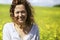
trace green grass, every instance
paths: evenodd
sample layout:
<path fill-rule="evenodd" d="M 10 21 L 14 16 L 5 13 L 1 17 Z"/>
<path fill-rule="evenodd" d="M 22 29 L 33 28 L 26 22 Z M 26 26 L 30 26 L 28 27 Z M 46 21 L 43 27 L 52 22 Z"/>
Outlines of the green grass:
<path fill-rule="evenodd" d="M 35 6 L 37 7 L 33 7 L 35 12 L 34 15 L 35 22 L 36 22 L 39 28 L 40 35 L 40 39 L 43 40 L 60 40 L 60 30 L 59 32 L 60 26 L 60 8 L 56 7 L 39 7 Z M 2 33 L 3 25 L 6 23 L 12 21 L 10 20 L 9 11 L 10 5 L 1 5 L 0 3 L 0 40 L 2 40 Z"/>

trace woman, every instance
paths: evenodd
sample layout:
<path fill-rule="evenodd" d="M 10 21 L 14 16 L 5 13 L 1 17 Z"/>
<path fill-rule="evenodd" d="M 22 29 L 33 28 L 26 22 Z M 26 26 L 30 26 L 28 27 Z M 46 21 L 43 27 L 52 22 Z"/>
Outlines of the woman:
<path fill-rule="evenodd" d="M 28 0 L 13 0 L 10 8 L 10 15 L 12 19 L 12 22 L 5 24 L 3 30 L 3 40 L 39 40 L 39 33 L 38 28 L 34 21 L 32 11 L 33 13 L 31 5 L 29 4 L 30 3 L 26 1 Z"/>

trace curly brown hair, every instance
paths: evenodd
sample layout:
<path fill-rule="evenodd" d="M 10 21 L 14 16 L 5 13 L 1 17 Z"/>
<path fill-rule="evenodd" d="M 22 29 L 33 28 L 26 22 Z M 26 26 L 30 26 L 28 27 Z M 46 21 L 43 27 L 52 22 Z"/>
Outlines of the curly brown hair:
<path fill-rule="evenodd" d="M 14 22 L 17 22 L 15 21 L 14 20 L 14 10 L 17 4 L 18 5 L 23 4 L 24 5 L 27 12 L 27 16 L 26 23 L 27 25 L 31 25 L 31 23 L 34 23 L 33 11 L 32 9 L 33 9 L 29 2 L 26 0 L 13 0 L 10 8 L 10 15 Z"/>

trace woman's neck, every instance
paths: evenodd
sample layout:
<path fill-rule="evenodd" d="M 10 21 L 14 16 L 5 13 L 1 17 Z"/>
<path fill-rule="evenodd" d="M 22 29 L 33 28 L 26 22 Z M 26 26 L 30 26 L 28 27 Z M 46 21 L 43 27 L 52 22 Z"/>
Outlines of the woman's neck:
<path fill-rule="evenodd" d="M 30 31 L 32 27 L 33 26 L 27 26 L 24 22 L 24 24 L 19 25 L 15 23 L 15 27 L 19 28 L 21 30 L 26 34 L 28 34 Z"/>
<path fill-rule="evenodd" d="M 18 24 L 14 23 L 14 25 L 22 29 L 27 26 L 26 25 L 25 23 L 21 24 Z"/>

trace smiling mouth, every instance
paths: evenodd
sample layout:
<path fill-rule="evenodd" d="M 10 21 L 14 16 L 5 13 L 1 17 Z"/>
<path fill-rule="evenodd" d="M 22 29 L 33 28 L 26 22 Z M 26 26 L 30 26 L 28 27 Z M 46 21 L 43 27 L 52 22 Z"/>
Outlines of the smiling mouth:
<path fill-rule="evenodd" d="M 17 18 L 20 20 L 24 20 L 25 17 L 19 17 L 21 18 Z"/>
<path fill-rule="evenodd" d="M 17 19 L 20 21 L 23 21 L 23 19 L 21 18 Z"/>
<path fill-rule="evenodd" d="M 16 20 L 20 21 L 24 21 L 25 19 L 25 17 L 23 16 L 19 17 L 18 16 Z"/>

